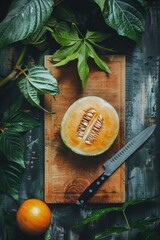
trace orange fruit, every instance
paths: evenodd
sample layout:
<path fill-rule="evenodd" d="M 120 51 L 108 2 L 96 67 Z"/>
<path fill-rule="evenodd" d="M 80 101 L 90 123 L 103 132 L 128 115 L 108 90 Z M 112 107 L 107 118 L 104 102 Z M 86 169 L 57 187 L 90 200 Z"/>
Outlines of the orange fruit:
<path fill-rule="evenodd" d="M 29 235 L 39 235 L 45 232 L 48 228 L 50 224 L 51 220 L 51 213 L 50 209 L 46 203 L 41 200 L 37 199 L 29 199 L 25 201 L 21 204 L 21 205 L 17 211 L 16 218 L 18 226 L 22 232 L 23 232 Z"/>

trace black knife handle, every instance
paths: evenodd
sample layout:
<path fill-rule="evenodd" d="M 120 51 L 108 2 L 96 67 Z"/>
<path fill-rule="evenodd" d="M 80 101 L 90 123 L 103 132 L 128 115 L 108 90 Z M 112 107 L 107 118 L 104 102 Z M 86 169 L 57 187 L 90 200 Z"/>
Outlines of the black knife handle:
<path fill-rule="evenodd" d="M 86 203 L 87 201 L 98 189 L 106 180 L 109 176 L 106 175 L 105 172 L 102 174 L 94 181 L 88 186 L 80 196 L 77 201 L 76 204 L 78 205 L 82 205 Z"/>

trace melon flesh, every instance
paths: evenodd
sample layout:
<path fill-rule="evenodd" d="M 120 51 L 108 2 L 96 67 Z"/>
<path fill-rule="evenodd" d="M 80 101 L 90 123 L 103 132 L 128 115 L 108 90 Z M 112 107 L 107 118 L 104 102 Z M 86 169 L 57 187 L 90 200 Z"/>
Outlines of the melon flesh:
<path fill-rule="evenodd" d="M 105 100 L 99 97 L 95 96 L 88 96 L 79 99 L 76 101 L 69 107 L 64 116 L 61 123 L 61 137 L 65 145 L 71 149 L 74 152 L 81 155 L 92 156 L 98 155 L 104 152 L 110 148 L 117 136 L 119 131 L 119 118 L 117 113 L 114 107 L 109 103 Z"/>

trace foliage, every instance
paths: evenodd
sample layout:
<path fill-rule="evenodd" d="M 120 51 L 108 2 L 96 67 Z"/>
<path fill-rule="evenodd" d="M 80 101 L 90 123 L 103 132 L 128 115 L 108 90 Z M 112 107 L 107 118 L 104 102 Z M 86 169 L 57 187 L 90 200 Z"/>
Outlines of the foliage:
<path fill-rule="evenodd" d="M 0 24 L 0 47 L 2 47 L 7 44 L 14 43 L 14 42 L 22 40 L 26 38 L 30 35 L 36 33 L 43 25 L 51 14 L 53 9 L 54 1 L 52 0 L 25 0 L 17 1 L 19 0 L 14 0 L 11 5 L 9 9 L 8 13 L 4 19 Z"/>
<path fill-rule="evenodd" d="M 144 29 L 146 4 L 143 3 L 146 1 L 135 0 L 137 1 L 127 0 L 123 1 L 115 0 L 93 0 L 91 3 L 92 7 L 91 12 L 84 16 L 86 18 L 94 13 L 94 17 L 101 15 L 103 19 L 103 23 L 106 27 L 105 31 L 101 32 L 95 30 L 89 31 L 90 26 L 86 25 L 85 29 L 81 27 L 81 21 L 77 18 L 76 13 L 77 9 L 64 3 L 57 5 L 59 6 L 54 7 L 54 1 L 52 0 L 47 1 L 41 0 L 14 0 L 11 5 L 5 18 L 0 24 L 0 47 L 3 47 L 9 44 L 19 41 L 26 45 L 30 44 L 37 46 L 40 44 L 46 46 L 47 33 L 52 36 L 54 40 L 51 45 L 55 45 L 55 41 L 62 47 L 53 53 L 53 57 L 54 65 L 58 67 L 66 64 L 70 61 L 77 59 L 77 63 L 78 73 L 82 83 L 82 87 L 84 88 L 89 74 L 88 58 L 92 58 L 98 67 L 109 74 L 110 70 L 107 65 L 99 55 L 97 47 L 105 52 L 113 51 L 112 48 L 102 47 L 106 39 L 112 36 L 112 30 L 121 36 L 126 37 L 136 42 L 139 47 L 141 46 L 141 40 Z M 34 101 L 30 101 L 34 106 L 39 107 L 39 103 Z M 93 25 L 91 29 L 95 29 Z M 26 100 L 29 100 L 28 95 Z"/>
<path fill-rule="evenodd" d="M 113 49 L 102 47 L 96 43 L 104 42 L 105 38 L 112 37 L 111 31 L 101 33 L 103 32 L 94 31 L 92 32 L 87 29 L 85 34 L 82 34 L 79 30 L 76 24 L 72 22 L 72 25 L 68 24 L 64 25 L 62 21 L 56 23 L 55 20 L 53 25 L 48 24 L 52 27 L 51 34 L 56 41 L 61 45 L 60 49 L 53 53 L 53 61 L 59 61 L 53 66 L 60 66 L 64 65 L 73 60 L 78 59 L 77 67 L 79 76 L 81 80 L 83 89 L 85 86 L 86 82 L 89 72 L 89 68 L 87 62 L 89 57 L 93 58 L 97 66 L 105 72 L 110 73 L 110 70 L 105 62 L 97 54 L 94 48 L 102 48 L 104 52 L 109 51 L 113 51 Z M 138 1 L 124 0 L 126 1 L 112 0 L 93 0 L 99 7 L 104 20 L 105 24 L 115 31 L 119 35 L 124 36 L 136 42 L 139 47 L 141 47 L 141 42 L 142 34 L 144 30 L 145 18 L 145 6 L 142 2 Z M 63 16 L 60 17 L 63 19 Z"/>
<path fill-rule="evenodd" d="M 11 211 L 9 211 L 4 207 L 0 213 L 0 217 L 5 221 L 1 223 L 1 229 L 0 227 L 1 233 L 3 228 L 3 239 L 6 240 L 11 240 L 15 239 L 16 231 L 16 225 L 15 216 L 15 212 Z"/>
<path fill-rule="evenodd" d="M 49 94 L 52 96 L 58 95 L 59 91 L 56 79 L 50 74 L 49 70 L 48 70 L 41 66 L 33 65 L 28 67 L 24 70 L 22 70 L 22 74 L 24 75 L 24 78 L 19 81 L 19 87 L 22 93 L 26 99 L 31 105 L 42 109 L 45 110 L 40 104 L 40 96 L 45 94 Z"/>
<path fill-rule="evenodd" d="M 53 8 L 54 2 L 53 0 L 46 1 L 42 0 L 23 0 L 19 2 L 18 0 L 14 0 L 10 7 L 7 15 L 4 19 L 0 24 L 0 31 L 1 35 L 0 40 L 0 46 L 1 48 L 11 43 L 14 43 L 18 41 L 23 40 L 25 45 L 31 43 L 35 44 L 37 41 L 41 41 L 46 31 L 43 25 L 50 16 L 52 12 Z M 54 96 L 59 93 L 58 85 L 56 79 L 52 76 L 50 72 L 42 66 L 36 65 L 28 66 L 24 68 L 23 63 L 24 58 L 26 53 L 26 46 L 24 46 L 12 72 L 4 79 L 0 81 L 0 88 L 9 82 L 14 81 L 18 82 L 18 85 L 22 93 L 26 99 L 31 105 L 45 110 L 40 103 L 40 99 L 41 95 L 48 94 Z M 22 74 L 24 78 L 22 80 Z"/>
<path fill-rule="evenodd" d="M 19 66 L 16 66 L 12 72 L 12 73 L 7 76 L 1 83 L 0 81 L 0 86 L 2 86 L 10 80 L 15 81 L 15 79 L 18 84 L 18 86 L 22 94 L 29 103 L 33 106 L 42 109 L 47 112 L 47 110 L 42 107 L 41 104 L 41 96 L 45 94 L 49 94 L 54 97 L 54 96 L 58 94 L 59 92 L 58 84 L 56 80 L 47 69 L 42 66 L 38 65 L 34 65 L 32 64 L 23 68 Z M 21 57 L 23 52 L 23 50 L 21 54 L 17 61 L 22 58 Z"/>
<path fill-rule="evenodd" d="M 22 133 L 23 133 L 35 127 L 39 126 L 39 122 L 38 122 L 28 113 L 20 109 L 21 107 L 21 101 L 17 101 L 12 104 L 5 112 L 0 114 L 0 180 L 1 182 L 0 191 L 12 197 L 13 199 L 18 200 L 18 195 L 25 166 L 24 161 L 24 143 Z"/>
<path fill-rule="evenodd" d="M 20 43 L 23 48 L 11 73 L 0 81 L 0 88 L 4 91 L 6 84 L 13 82 L 19 87 L 21 93 L 32 106 L 45 110 L 42 105 L 41 98 L 44 94 L 49 94 L 54 97 L 59 93 L 58 83 L 48 70 L 38 64 L 26 65 L 24 60 L 31 55 L 34 59 L 34 51 L 29 52 L 28 46 L 36 46 L 40 50 L 44 50 L 48 47 L 54 48 L 53 53 L 53 60 L 56 67 L 61 66 L 66 64 L 70 61 L 77 60 L 77 69 L 84 89 L 89 72 L 88 58 L 92 58 L 98 67 L 109 74 L 110 70 L 100 55 L 115 51 L 112 48 L 107 46 L 107 40 L 113 37 L 113 33 L 132 40 L 141 48 L 141 40 L 144 29 L 146 4 L 146 0 L 95 0 L 80 1 L 76 1 L 76 8 L 72 0 L 68 2 L 72 5 L 64 3 L 55 6 L 55 0 L 13 0 L 6 16 L 0 23 L 0 48 L 3 48 L 10 44 Z M 18 200 L 18 196 L 24 170 L 24 147 L 23 134 L 27 131 L 39 125 L 30 114 L 22 110 L 20 103 L 16 102 L 4 112 L 0 112 L 0 178 L 1 184 L 0 189 L 1 193 L 11 196 L 14 200 Z M 146 233 L 147 239 L 155 239 L 155 232 L 148 234 L 146 226 L 159 222 L 159 218 L 155 217 L 150 217 L 123 227 L 107 229 L 106 232 L 97 234 L 96 238 L 99 239 L 114 233 L 119 234 L 124 231 L 130 231 L 131 228 L 138 229 Z M 99 219 L 102 215 L 113 211 L 122 213 L 127 221 L 125 210 L 130 206 L 143 202 L 145 199 L 138 202 L 129 202 L 118 208 L 113 207 L 99 210 L 91 215 L 80 223 L 79 226 Z M 16 228 L 14 214 L 10 212 L 2 211 L 0 220 L 4 219 L 4 223 L 1 227 L 4 232 L 4 240 L 14 239 L 13 234 Z M 89 2 L 91 11 L 83 12 L 79 9 L 80 4 L 87 5 Z M 103 20 L 101 21 L 103 28 L 103 32 L 98 21 L 100 15 Z M 45 239 L 51 239 L 50 232 L 46 232 Z M 94 19 L 93 24 L 88 23 Z M 17 239 L 23 239 L 22 235 Z M 98 22 L 98 28 L 95 23 Z"/>
<path fill-rule="evenodd" d="M 80 33 L 81 37 L 79 37 L 77 28 L 74 24 L 70 27 L 67 26 L 69 25 L 63 25 L 63 29 L 60 31 L 53 31 L 52 34 L 58 43 L 62 45 L 62 47 L 54 53 L 52 57 L 53 61 L 57 61 L 59 62 L 52 65 L 55 66 L 61 66 L 66 64 L 70 61 L 72 61 L 76 59 L 78 59 L 77 67 L 78 69 L 78 73 L 82 82 L 82 87 L 84 88 L 86 84 L 86 82 L 89 72 L 89 67 L 87 63 L 87 61 L 89 57 L 93 58 L 95 62 L 99 67 L 100 68 L 110 74 L 110 70 L 107 65 L 96 53 L 93 47 L 101 47 L 97 44 L 95 43 L 102 41 L 108 37 L 108 35 L 104 33 L 87 31 L 86 35 L 84 36 Z"/>
<path fill-rule="evenodd" d="M 154 230 L 155 225 L 159 224 L 160 222 L 160 217 L 154 216 L 147 217 L 143 219 L 140 219 L 134 222 L 130 223 L 129 222 L 127 217 L 126 210 L 130 207 L 136 207 L 137 204 L 142 204 L 146 202 L 150 202 L 154 200 L 156 198 L 143 198 L 139 199 L 131 200 L 125 202 L 125 203 L 120 206 L 116 207 L 109 207 L 97 210 L 98 211 L 91 212 L 93 213 L 75 225 L 74 227 L 80 227 L 81 225 L 88 224 L 94 221 L 98 221 L 102 216 L 102 215 L 115 212 L 120 212 L 124 218 L 125 220 L 126 226 L 113 226 L 108 228 L 104 231 L 102 232 L 96 233 L 95 239 L 98 240 L 111 236 L 114 234 L 119 235 L 125 232 L 129 233 L 133 231 L 134 230 L 138 230 L 138 233 L 143 233 L 143 236 L 147 236 L 146 237 L 142 239 L 150 239 L 159 240 L 155 236 L 157 236 L 155 231 Z M 150 238 L 149 238 L 147 232 L 148 234 L 149 228 L 150 230 L 150 235 L 149 233 Z M 154 237 L 155 238 L 151 238 L 153 235 Z"/>
<path fill-rule="evenodd" d="M 45 233 L 44 240 L 51 240 L 52 236 L 51 238 L 51 232 L 49 228 Z"/>
<path fill-rule="evenodd" d="M 99 0 L 94 0 L 98 5 L 100 8 L 105 21 L 107 25 L 108 25 L 112 28 L 117 31 L 119 35 L 125 36 L 133 40 L 140 46 L 141 44 L 141 37 L 142 33 L 144 30 L 144 11 L 142 3 L 139 1 L 132 1 L 128 0 L 124 1 L 116 0 L 107 0 L 103 1 Z"/>

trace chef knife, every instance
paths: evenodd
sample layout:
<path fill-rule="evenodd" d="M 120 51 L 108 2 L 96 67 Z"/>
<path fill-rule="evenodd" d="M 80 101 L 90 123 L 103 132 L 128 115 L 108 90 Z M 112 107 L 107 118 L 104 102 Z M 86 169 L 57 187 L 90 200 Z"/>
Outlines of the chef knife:
<path fill-rule="evenodd" d="M 152 134 L 154 131 L 156 126 L 155 124 L 145 129 L 136 136 L 131 140 L 123 147 L 112 157 L 106 161 L 103 165 L 104 169 L 104 172 L 94 181 L 88 186 L 80 196 L 77 201 L 76 204 L 78 205 L 82 205 L 86 203 L 87 201 L 98 189 L 111 175 L 115 170 L 121 166 L 125 161 L 127 159 L 147 140 Z"/>

